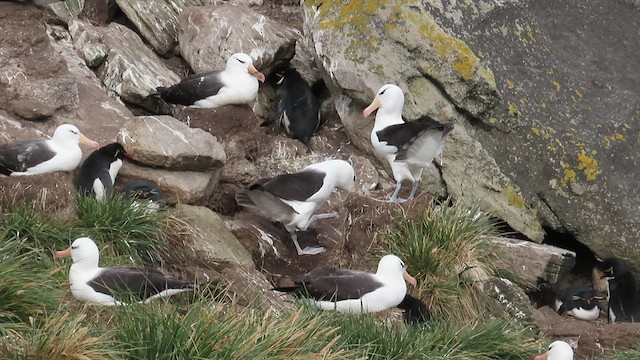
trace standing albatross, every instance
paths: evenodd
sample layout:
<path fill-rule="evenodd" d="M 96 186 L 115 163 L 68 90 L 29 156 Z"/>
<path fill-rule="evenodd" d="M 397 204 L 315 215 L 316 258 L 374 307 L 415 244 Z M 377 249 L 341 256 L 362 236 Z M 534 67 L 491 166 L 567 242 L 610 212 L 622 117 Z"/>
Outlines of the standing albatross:
<path fill-rule="evenodd" d="M 69 124 L 63 124 L 56 128 L 52 139 L 44 139 L 26 140 L 0 145 L 0 173 L 9 176 L 19 176 L 40 174 L 61 171 L 73 171 L 78 165 L 82 158 L 82 151 L 79 145 L 80 143 L 97 149 L 100 144 L 82 135 L 76 126 Z"/>
<path fill-rule="evenodd" d="M 154 268 L 140 268 L 123 266 L 106 268 L 99 267 L 99 250 L 93 240 L 87 237 L 83 237 L 75 240 L 68 249 L 54 252 L 54 258 L 64 258 L 71 257 L 73 261 L 69 271 L 69 281 L 72 294 L 76 299 L 107 306 L 124 304 L 132 300 L 146 303 L 157 298 L 166 297 L 182 292 L 193 290 L 195 286 L 190 283 L 170 278 Z"/>
<path fill-rule="evenodd" d="M 296 231 L 300 230 L 305 231 L 315 220 L 336 217 L 337 213 L 329 213 L 314 215 L 315 211 L 326 202 L 333 191 L 336 187 L 347 191 L 352 189 L 355 184 L 355 172 L 353 168 L 348 162 L 341 160 L 329 160 L 307 166 L 301 172 L 290 174 L 284 174 L 271 178 L 260 179 L 249 187 L 238 191 L 236 195 L 236 200 L 239 205 L 259 210 L 274 220 L 282 223 L 290 234 L 296 248 L 298 255 L 314 255 L 324 251 L 324 247 L 308 247 L 302 249 L 297 240 Z"/>
<path fill-rule="evenodd" d="M 407 292 L 406 281 L 416 287 L 417 281 L 407 273 L 404 262 L 398 257 L 394 255 L 385 255 L 379 261 L 376 273 L 345 269 L 339 269 L 321 266 L 314 269 L 297 280 L 294 287 L 277 287 L 272 290 L 292 293 L 312 298 L 317 306 L 325 310 L 334 310 L 345 313 L 369 313 L 382 311 L 400 305 L 403 301 Z"/>
<path fill-rule="evenodd" d="M 170 103 L 199 108 L 214 108 L 231 104 L 248 104 L 256 98 L 259 87 L 258 81 L 265 82 L 265 76 L 254 67 L 253 61 L 249 55 L 242 53 L 235 53 L 227 60 L 225 70 L 219 70 L 198 74 L 190 75 L 171 87 L 160 87 L 156 89 L 161 98 Z"/>
<path fill-rule="evenodd" d="M 406 121 L 401 117 L 404 104 L 404 94 L 399 86 L 392 84 L 386 84 L 380 88 L 371 104 L 363 110 L 363 115 L 367 117 L 376 110 L 375 124 L 371 133 L 371 142 L 376 153 L 390 164 L 396 184 L 396 188 L 391 197 L 390 202 L 401 202 L 413 199 L 420 181 L 423 169 L 430 164 L 434 157 L 441 152 L 444 145 L 444 141 L 453 129 L 453 124 L 442 124 L 428 116 L 424 116 L 414 121 Z M 408 199 L 399 199 L 398 194 L 404 180 L 410 181 L 413 185 Z"/>

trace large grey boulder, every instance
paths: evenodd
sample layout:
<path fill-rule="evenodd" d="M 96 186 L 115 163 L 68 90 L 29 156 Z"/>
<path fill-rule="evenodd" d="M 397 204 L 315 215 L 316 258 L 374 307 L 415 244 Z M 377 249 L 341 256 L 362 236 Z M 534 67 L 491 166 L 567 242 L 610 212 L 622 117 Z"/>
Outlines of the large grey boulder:
<path fill-rule="evenodd" d="M 185 244 L 197 257 L 209 259 L 216 261 L 225 261 L 252 268 L 256 267 L 251 256 L 251 255 L 242 245 L 226 226 L 225 223 L 216 213 L 205 207 L 185 205 L 179 205 L 177 208 L 177 216 L 185 222 L 187 226 L 188 239 Z"/>
<path fill-rule="evenodd" d="M 154 168 L 137 165 L 130 162 L 126 162 L 119 171 L 116 184 L 120 186 L 139 179 L 148 180 L 156 183 L 160 187 L 164 197 L 165 202 L 172 204 L 187 204 L 200 205 L 204 204 L 214 191 L 220 178 L 221 168 L 207 172 L 183 171 L 170 170 L 159 168 Z"/>
<path fill-rule="evenodd" d="M 455 198 L 471 197 L 473 201 L 480 202 L 482 210 L 494 213 L 516 230 L 537 241 L 542 241 L 544 234 L 534 212 L 522 195 L 517 185 L 510 180 L 465 129 L 469 124 L 468 118 L 479 117 L 493 109 L 499 100 L 493 74 L 464 42 L 448 33 L 419 2 L 411 1 L 380 7 L 364 3 L 323 6 L 320 1 L 303 2 L 305 22 L 305 33 L 312 39 L 318 60 L 333 96 L 336 109 L 352 141 L 358 146 L 372 153 L 370 134 L 374 118 L 364 119 L 360 112 L 373 98 L 380 86 L 386 83 L 397 83 L 405 92 L 404 116 L 411 118 L 427 114 L 443 122 L 456 122 L 458 126 L 444 147 L 443 161 L 445 165 L 440 169 L 449 194 Z M 437 187 L 429 191 L 436 193 L 441 192 L 440 182 L 430 178 L 429 183 Z"/>
<path fill-rule="evenodd" d="M 184 9 L 179 18 L 180 30 L 178 35 L 180 52 L 183 57 L 196 73 L 219 69 L 224 69 L 228 57 L 234 53 L 243 52 L 251 56 L 257 69 L 268 75 L 276 64 L 287 61 L 293 57 L 295 46 L 295 34 L 293 30 L 244 6 L 221 5 L 215 6 L 191 7 Z"/>
<path fill-rule="evenodd" d="M 473 135 L 498 165 L 520 188 L 527 202 L 535 205 L 540 220 L 544 225 L 584 243 L 600 257 L 616 256 L 625 257 L 640 267 L 640 210 L 640 192 L 637 185 L 640 148 L 638 129 L 640 117 L 640 48 L 640 6 L 623 0 L 600 1 L 519 1 L 485 3 L 488 6 L 451 4 L 444 8 L 428 7 L 429 11 L 453 33 L 490 62 L 502 100 L 500 105 L 490 114 L 478 120 L 492 127 L 476 127 Z"/>
<path fill-rule="evenodd" d="M 130 103 L 139 104 L 159 86 L 169 86 L 179 82 L 180 78 L 163 64 L 155 53 L 149 49 L 135 32 L 117 23 L 112 23 L 105 27 L 96 27 L 86 22 L 78 20 L 71 20 L 69 30 L 73 38 L 75 46 L 84 58 L 87 65 L 95 69 L 107 90 L 116 94 L 123 100 Z"/>
<path fill-rule="evenodd" d="M 168 169 L 186 171 L 206 171 L 214 169 L 221 169 L 226 160 L 226 155 L 222 146 L 213 135 L 201 129 L 191 128 L 187 125 L 170 116 L 140 116 L 131 120 L 118 133 L 117 140 L 124 146 L 127 151 L 132 153 L 132 158 L 138 162 L 153 167 L 160 167 Z"/>

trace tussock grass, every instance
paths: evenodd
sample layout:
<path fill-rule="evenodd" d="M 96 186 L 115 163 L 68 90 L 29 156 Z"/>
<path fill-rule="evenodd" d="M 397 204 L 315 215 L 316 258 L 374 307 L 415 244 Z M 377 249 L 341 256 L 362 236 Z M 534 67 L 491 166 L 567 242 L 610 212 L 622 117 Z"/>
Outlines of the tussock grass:
<path fill-rule="evenodd" d="M 101 248 L 106 249 L 108 255 L 123 255 L 134 259 L 140 259 L 147 263 L 155 263 L 160 262 L 160 255 L 166 248 L 166 242 L 164 236 L 169 217 L 166 211 L 160 211 L 153 213 L 147 213 L 140 209 L 131 206 L 134 200 L 123 198 L 117 195 L 107 197 L 100 202 L 93 197 L 79 195 L 76 199 L 79 219 L 75 227 L 82 230 L 84 236 L 90 236 Z"/>
<path fill-rule="evenodd" d="M 26 321 L 30 318 L 47 311 L 52 311 L 58 307 L 63 291 L 58 285 L 55 274 L 60 273 L 61 268 L 48 269 L 33 261 L 37 255 L 35 251 L 24 252 L 22 243 L 14 240 L 0 242 L 0 327 L 6 329 Z"/>
<path fill-rule="evenodd" d="M 640 359 L 640 348 L 635 348 L 626 350 L 614 353 L 614 354 L 607 356 L 602 359 L 607 360 L 635 360 Z"/>
<path fill-rule="evenodd" d="M 82 313 L 70 313 L 67 309 L 62 308 L 52 314 L 39 320 L 31 319 L 28 327 L 19 331 L 12 331 L 0 341 L 0 356 L 7 359 L 68 359 L 89 360 L 124 359 L 124 353 L 118 348 L 109 331 L 105 331 L 95 320 L 87 320 L 86 315 Z"/>
<path fill-rule="evenodd" d="M 498 235 L 493 221 L 487 214 L 480 212 L 477 207 L 469 207 L 458 203 L 450 204 L 441 204 L 433 203 L 414 221 L 399 215 L 394 221 L 394 228 L 383 235 L 383 242 L 388 246 L 388 251 L 397 255 L 404 260 L 410 273 L 419 279 L 418 296 L 427 302 L 428 306 L 435 315 L 454 319 L 461 322 L 478 317 L 486 308 L 478 291 L 474 286 L 477 281 L 485 279 L 493 272 L 490 255 L 485 241 L 486 237 Z"/>
<path fill-rule="evenodd" d="M 336 344 L 338 337 L 337 328 L 328 325 L 330 318 L 316 317 L 316 313 L 306 312 L 302 309 L 296 312 L 278 314 L 247 308 L 241 309 L 232 307 L 223 314 L 206 302 L 197 302 L 187 309 L 177 310 L 172 304 L 161 304 L 157 306 L 140 306 L 118 307 L 114 309 L 117 333 L 116 338 L 124 345 L 130 359 L 308 359 L 312 358 L 325 359 L 354 359 L 358 357 L 354 349 L 338 348 Z"/>

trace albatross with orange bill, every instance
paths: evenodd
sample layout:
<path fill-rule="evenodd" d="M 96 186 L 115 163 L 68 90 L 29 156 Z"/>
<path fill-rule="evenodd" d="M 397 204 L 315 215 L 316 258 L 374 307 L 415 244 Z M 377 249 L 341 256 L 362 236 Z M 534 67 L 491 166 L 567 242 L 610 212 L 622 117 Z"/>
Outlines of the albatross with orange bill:
<path fill-rule="evenodd" d="M 158 95 L 168 103 L 200 108 L 216 108 L 224 105 L 235 104 L 248 104 L 256 98 L 259 87 L 258 81 L 265 82 L 265 76 L 254 67 L 252 58 L 248 55 L 243 53 L 235 53 L 227 60 L 225 70 L 219 70 L 198 74 L 190 75 L 171 87 L 160 87 L 156 89 Z"/>
<path fill-rule="evenodd" d="M 381 311 L 398 306 L 405 298 L 407 291 L 406 281 L 413 286 L 417 285 L 417 280 L 407 273 L 405 264 L 398 256 L 389 254 L 382 257 L 379 262 L 376 273 L 346 269 L 339 269 L 322 266 L 316 268 L 299 278 L 292 287 L 277 287 L 272 290 L 292 293 L 313 299 L 315 305 L 325 310 L 334 310 L 345 313 L 369 313 Z"/>
<path fill-rule="evenodd" d="M 181 292 L 194 291 L 195 285 L 190 283 L 172 278 L 153 268 L 142 268 L 121 266 L 106 268 L 99 267 L 99 250 L 93 239 L 86 237 L 82 237 L 75 240 L 68 249 L 54 252 L 54 258 L 64 258 L 71 257 L 73 261 L 69 271 L 69 281 L 72 294 L 76 299 L 106 306 L 120 305 L 132 302 L 146 303 L 157 298 L 168 297 Z"/>
<path fill-rule="evenodd" d="M 78 165 L 82 158 L 82 151 L 78 144 L 83 144 L 97 149 L 99 144 L 83 135 L 76 126 L 69 124 L 64 124 L 57 127 L 51 139 L 44 139 L 24 140 L 0 145 L 0 173 L 9 176 L 20 176 L 41 174 L 62 171 L 73 171 Z"/>

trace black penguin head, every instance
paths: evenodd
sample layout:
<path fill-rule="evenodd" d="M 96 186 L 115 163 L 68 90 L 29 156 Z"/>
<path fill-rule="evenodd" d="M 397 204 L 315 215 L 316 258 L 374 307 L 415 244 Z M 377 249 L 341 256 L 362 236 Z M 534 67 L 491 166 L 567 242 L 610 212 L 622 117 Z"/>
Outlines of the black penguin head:
<path fill-rule="evenodd" d="M 630 273 L 630 267 L 626 261 L 618 258 L 612 257 L 613 258 L 608 258 L 596 265 L 597 269 L 602 272 L 601 278 L 613 279 L 620 276 Z"/>
<path fill-rule="evenodd" d="M 149 181 L 143 180 L 137 180 L 133 182 L 126 185 L 123 190 L 125 198 L 134 198 L 139 200 L 143 200 L 162 201 L 163 196 L 161 191 L 159 187 L 154 183 Z"/>
<path fill-rule="evenodd" d="M 124 148 L 120 143 L 115 142 L 104 146 L 97 150 L 106 155 L 115 159 L 123 159 L 128 158 L 132 155 L 130 153 L 126 152 Z"/>

